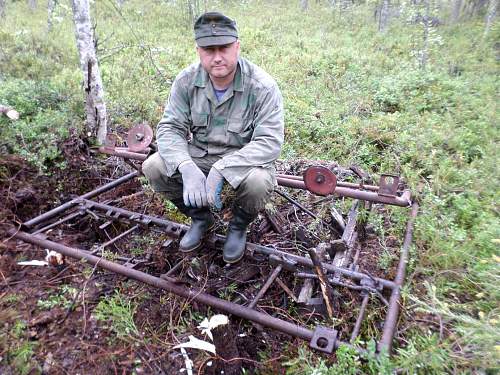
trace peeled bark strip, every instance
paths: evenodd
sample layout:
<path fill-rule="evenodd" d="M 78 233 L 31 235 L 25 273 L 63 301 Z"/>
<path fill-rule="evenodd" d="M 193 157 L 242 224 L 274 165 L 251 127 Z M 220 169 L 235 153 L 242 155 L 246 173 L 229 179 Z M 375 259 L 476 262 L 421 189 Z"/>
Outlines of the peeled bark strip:
<path fill-rule="evenodd" d="M 72 4 L 75 27 L 75 32 L 77 47 L 79 53 L 80 63 L 84 79 L 84 87 L 86 99 L 87 126 L 91 134 L 95 135 L 99 144 L 104 144 L 107 132 L 107 115 L 106 106 L 104 100 L 104 93 L 103 86 L 94 46 L 94 41 L 91 22 L 90 21 L 89 0 L 72 0 Z"/>

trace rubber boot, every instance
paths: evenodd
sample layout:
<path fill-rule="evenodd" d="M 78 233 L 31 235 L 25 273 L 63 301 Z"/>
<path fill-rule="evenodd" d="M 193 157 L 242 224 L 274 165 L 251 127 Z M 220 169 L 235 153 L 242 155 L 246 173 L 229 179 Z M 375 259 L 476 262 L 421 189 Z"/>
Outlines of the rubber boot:
<path fill-rule="evenodd" d="M 208 208 L 186 208 L 186 215 L 190 217 L 192 221 L 191 225 L 179 243 L 179 248 L 181 252 L 186 253 L 199 249 L 202 245 L 202 240 L 207 232 L 214 226 L 215 220 Z"/>
<path fill-rule="evenodd" d="M 248 225 L 254 220 L 255 216 L 247 213 L 239 207 L 235 206 L 233 209 L 233 217 L 230 222 L 228 231 L 223 249 L 223 259 L 225 262 L 230 264 L 238 262 L 243 257 L 246 245 L 247 229 Z"/>

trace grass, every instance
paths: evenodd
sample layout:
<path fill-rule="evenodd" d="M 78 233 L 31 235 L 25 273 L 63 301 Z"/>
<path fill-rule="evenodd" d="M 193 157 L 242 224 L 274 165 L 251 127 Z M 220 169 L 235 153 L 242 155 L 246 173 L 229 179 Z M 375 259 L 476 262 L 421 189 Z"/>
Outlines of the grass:
<path fill-rule="evenodd" d="M 488 38 L 482 41 L 483 19 L 471 19 L 456 25 L 445 25 L 433 30 L 427 69 L 420 69 L 417 58 L 423 47 L 421 25 L 404 22 L 413 10 L 409 6 L 385 35 L 378 34 L 372 16 L 372 1 L 341 15 L 323 3 L 311 2 L 307 13 L 285 1 L 208 2 L 210 9 L 217 7 L 238 21 L 242 43 L 242 53 L 274 76 L 284 94 L 286 113 L 286 139 L 281 158 L 301 158 L 334 160 L 342 165 L 357 164 L 371 173 L 394 172 L 402 175 L 414 191 L 421 190 L 421 212 L 417 221 L 408 286 L 405 290 L 405 331 L 389 365 L 406 373 L 424 373 L 494 371 L 500 361 L 499 290 L 498 156 L 498 65 L 495 44 L 500 32 L 498 25 L 493 27 Z M 45 10 L 40 8 L 28 18 L 26 4 L 17 2 L 8 5 L 6 18 L 0 24 L 0 102 L 14 106 L 21 112 L 21 119 L 14 124 L 0 117 L 1 151 L 21 154 L 45 172 L 65 166 L 56 146 L 72 126 L 83 132 L 81 82 L 69 7 L 58 5 L 59 21 L 47 36 Z M 191 33 L 183 7 L 175 2 L 150 2 L 128 1 L 120 12 L 110 0 L 92 4 L 111 128 L 128 127 L 140 121 L 158 122 L 172 81 L 180 70 L 196 59 Z M 333 371 L 311 357 L 309 362 L 294 363 L 297 372 L 316 369 L 321 373 Z M 442 321 L 446 334 L 440 338 L 436 327 L 412 319 L 420 313 Z M 403 209 L 391 209 L 390 215 L 396 229 L 392 234 L 400 236 L 406 214 Z M 113 299 L 115 305 L 106 307 L 129 316 L 134 307 Z M 125 319 L 124 324 L 134 334 L 133 320 Z M 357 367 L 359 358 L 345 361 Z M 381 369 L 387 364 L 371 363 Z M 103 313 L 109 320 L 116 315 Z"/>

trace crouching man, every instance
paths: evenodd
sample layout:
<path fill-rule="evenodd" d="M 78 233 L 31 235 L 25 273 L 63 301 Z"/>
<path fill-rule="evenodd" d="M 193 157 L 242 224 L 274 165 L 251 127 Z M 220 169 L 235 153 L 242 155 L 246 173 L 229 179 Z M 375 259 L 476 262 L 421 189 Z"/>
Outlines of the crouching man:
<path fill-rule="evenodd" d="M 263 70 L 240 56 L 240 43 L 235 22 L 220 13 L 210 12 L 200 16 L 193 25 L 199 62 L 187 67 L 176 77 L 162 118 L 157 127 L 158 152 L 147 159 L 143 164 L 143 172 L 155 191 L 164 193 L 181 211 L 192 219 L 192 224 L 180 242 L 180 250 L 188 253 L 199 248 L 206 233 L 214 225 L 214 218 L 209 208 L 221 208 L 220 192 L 225 181 L 237 192 L 232 208 L 233 213 L 223 250 L 223 257 L 226 263 L 237 263 L 244 255 L 247 228 L 264 206 L 273 190 L 276 181 L 274 163 L 279 156 L 284 136 L 284 121 L 282 96 L 275 81 Z"/>

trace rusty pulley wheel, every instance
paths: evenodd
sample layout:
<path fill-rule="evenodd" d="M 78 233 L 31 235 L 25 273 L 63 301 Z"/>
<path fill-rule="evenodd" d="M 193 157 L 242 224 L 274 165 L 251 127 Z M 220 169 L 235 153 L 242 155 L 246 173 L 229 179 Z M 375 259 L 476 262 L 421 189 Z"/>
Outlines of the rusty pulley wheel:
<path fill-rule="evenodd" d="M 303 177 L 306 188 L 311 192 L 315 194 L 325 196 L 333 193 L 336 187 L 336 183 L 337 179 L 335 174 L 325 167 L 319 166 L 310 167 L 304 172 Z"/>
<path fill-rule="evenodd" d="M 128 149 L 133 152 L 140 152 L 146 149 L 151 143 L 153 139 L 153 131 L 151 127 L 146 123 L 142 123 L 134 126 L 130 129 L 128 133 L 127 140 Z"/>

